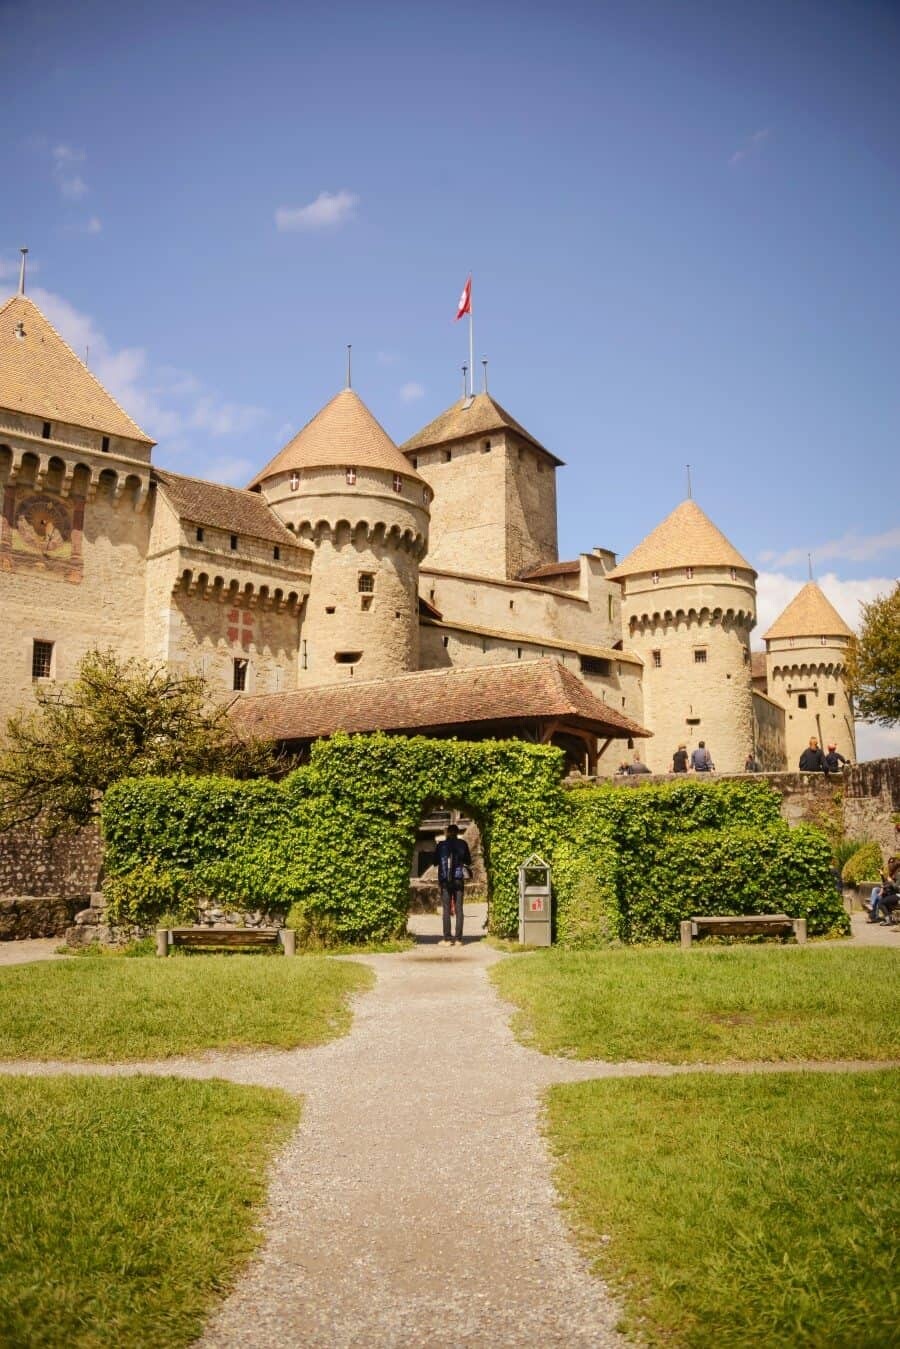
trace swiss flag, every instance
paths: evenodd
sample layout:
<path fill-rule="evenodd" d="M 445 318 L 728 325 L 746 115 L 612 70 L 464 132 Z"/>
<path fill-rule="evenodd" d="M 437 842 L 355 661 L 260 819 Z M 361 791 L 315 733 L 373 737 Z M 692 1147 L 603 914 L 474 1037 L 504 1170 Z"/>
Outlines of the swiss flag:
<path fill-rule="evenodd" d="M 460 296 L 456 318 L 458 320 L 468 313 L 471 313 L 471 294 L 472 278 L 470 274 L 467 280 Z"/>

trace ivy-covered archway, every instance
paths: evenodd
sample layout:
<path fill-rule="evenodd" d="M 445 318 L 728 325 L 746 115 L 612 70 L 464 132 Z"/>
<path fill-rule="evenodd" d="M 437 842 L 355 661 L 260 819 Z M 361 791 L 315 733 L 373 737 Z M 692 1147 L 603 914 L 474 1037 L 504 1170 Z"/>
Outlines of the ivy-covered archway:
<path fill-rule="evenodd" d="M 103 807 L 110 921 L 150 925 L 167 912 L 193 922 L 199 899 L 213 899 L 227 909 L 262 910 L 296 928 L 303 941 L 328 945 L 391 938 L 406 928 L 410 866 L 419 821 L 429 801 L 451 801 L 471 812 L 481 828 L 491 901 L 490 932 L 514 937 L 518 925 L 517 874 L 520 863 L 536 850 L 554 865 L 555 936 L 567 944 L 676 938 L 679 920 L 693 913 L 753 913 L 779 911 L 808 918 L 810 934 L 845 931 L 849 923 L 831 878 L 829 848 L 822 834 L 802 826 L 791 831 L 779 816 L 779 799 L 764 780 L 680 781 L 622 790 L 610 784 L 572 792 L 562 788 L 562 750 L 518 741 L 474 742 L 378 736 L 336 736 L 313 747 L 310 762 L 278 783 L 214 778 L 146 778 L 120 782 L 108 791 Z"/>
<path fill-rule="evenodd" d="M 119 784 L 108 793 L 103 812 L 108 872 L 158 892 L 158 905 L 174 904 L 187 913 L 198 897 L 214 896 L 246 908 L 281 912 L 305 939 L 330 943 L 390 938 L 406 929 L 410 866 L 419 822 L 429 802 L 447 800 L 471 813 L 481 831 L 491 904 L 491 932 L 505 936 L 515 935 L 518 919 L 517 868 L 530 852 L 550 849 L 566 806 L 561 780 L 564 754 L 557 748 L 514 741 L 467 742 L 400 737 L 339 735 L 313 746 L 310 761 L 279 783 L 184 778 L 144 780 Z"/>

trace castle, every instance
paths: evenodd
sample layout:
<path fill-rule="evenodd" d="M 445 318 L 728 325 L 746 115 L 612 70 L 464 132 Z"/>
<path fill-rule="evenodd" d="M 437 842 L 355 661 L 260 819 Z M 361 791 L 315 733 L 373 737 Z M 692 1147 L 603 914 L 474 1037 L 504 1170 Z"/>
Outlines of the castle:
<path fill-rule="evenodd" d="M 458 735 L 512 732 L 560 744 L 577 770 L 610 775 L 636 749 L 652 771 L 668 772 L 676 746 L 705 740 L 719 771 L 740 772 L 751 749 L 767 769 L 794 767 L 811 734 L 855 759 L 853 714 L 842 676 L 850 630 L 813 581 L 807 583 L 765 635 L 766 653 L 751 657 L 750 634 L 756 620 L 756 572 L 692 499 L 685 500 L 620 562 L 603 547 L 560 562 L 557 549 L 556 472 L 562 463 L 485 392 L 460 400 L 398 448 L 350 387 L 339 392 L 241 491 L 153 467 L 153 443 L 105 390 L 23 290 L 0 307 L 0 609 L 6 634 L 0 698 L 5 715 L 32 704 L 35 685 L 72 679 L 86 650 L 102 646 L 177 670 L 202 672 L 215 692 L 239 696 L 239 720 L 297 746 L 333 730 L 420 730 Z"/>

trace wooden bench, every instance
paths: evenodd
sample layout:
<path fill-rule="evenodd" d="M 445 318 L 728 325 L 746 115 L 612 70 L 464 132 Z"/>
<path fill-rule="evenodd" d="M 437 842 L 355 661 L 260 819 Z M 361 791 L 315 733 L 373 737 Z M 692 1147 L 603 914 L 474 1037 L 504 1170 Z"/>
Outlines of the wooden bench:
<path fill-rule="evenodd" d="M 296 933 L 291 929 L 257 928 L 233 928 L 200 926 L 170 929 L 158 929 L 156 935 L 156 955 L 166 957 L 172 948 L 177 946 L 191 949 L 234 950 L 258 949 L 276 947 L 280 943 L 286 955 L 294 955 L 296 950 Z"/>
<path fill-rule="evenodd" d="M 766 935 L 784 936 L 793 933 L 799 945 L 807 941 L 807 923 L 805 918 L 792 918 L 784 913 L 764 915 L 726 916 L 694 916 L 680 922 L 681 945 L 683 949 L 689 949 L 694 939 L 704 934 L 729 936 Z"/>

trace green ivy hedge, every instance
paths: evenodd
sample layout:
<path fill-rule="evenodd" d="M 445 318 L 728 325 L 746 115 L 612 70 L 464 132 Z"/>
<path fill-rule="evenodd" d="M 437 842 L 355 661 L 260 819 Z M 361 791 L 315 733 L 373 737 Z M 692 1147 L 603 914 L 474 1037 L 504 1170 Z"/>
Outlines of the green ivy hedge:
<path fill-rule="evenodd" d="M 497 936 L 515 937 L 518 919 L 517 868 L 535 850 L 554 866 L 555 937 L 568 946 L 676 935 L 671 924 L 691 912 L 784 911 L 809 915 L 811 931 L 838 930 L 846 919 L 827 870 L 828 848 L 819 834 L 787 831 L 780 821 L 778 796 L 763 782 L 693 781 L 630 789 L 608 786 L 567 791 L 562 787 L 562 751 L 517 741 L 471 742 L 378 736 L 336 736 L 313 746 L 310 762 L 278 783 L 189 777 L 127 780 L 110 788 L 102 805 L 111 920 L 149 925 L 169 911 L 190 922 L 200 898 L 214 899 L 229 908 L 260 909 L 294 927 L 304 942 L 323 945 L 393 938 L 405 929 L 411 858 L 419 822 L 439 801 L 471 813 L 481 830 L 490 894 L 490 931 Z M 714 875 L 719 866 L 727 871 L 728 889 L 694 885 L 698 870 Z M 724 908 L 697 908 L 720 894 Z"/>

